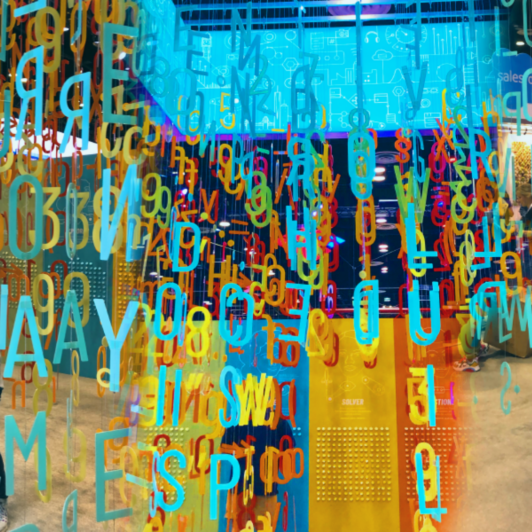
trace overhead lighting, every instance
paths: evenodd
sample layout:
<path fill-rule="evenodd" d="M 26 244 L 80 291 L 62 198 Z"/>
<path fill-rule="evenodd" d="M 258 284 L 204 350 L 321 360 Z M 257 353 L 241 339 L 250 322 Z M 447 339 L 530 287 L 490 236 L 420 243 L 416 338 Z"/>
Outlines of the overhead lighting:
<path fill-rule="evenodd" d="M 68 26 L 67 28 L 66 26 L 63 30 L 64 32 L 68 32 L 69 30 Z"/>
<path fill-rule="evenodd" d="M 203 304 L 209 306 L 213 305 L 212 304 L 212 302 L 208 301 L 204 301 Z"/>
<path fill-rule="evenodd" d="M 342 238 L 338 236 L 335 236 L 335 240 L 331 239 L 331 240 L 327 245 L 328 248 L 330 249 L 334 249 L 335 242 L 339 245 L 345 243 L 345 239 Z M 321 240 L 321 236 L 320 235 L 319 240 Z"/>
<path fill-rule="evenodd" d="M 384 167 L 376 167 L 375 169 L 375 173 L 384 173 L 386 170 L 386 168 Z"/>
<path fill-rule="evenodd" d="M 384 267 L 382 268 L 381 269 L 381 273 L 388 273 L 388 268 Z"/>
<path fill-rule="evenodd" d="M 270 270 L 268 274 L 268 276 L 274 276 L 275 274 L 273 270 Z"/>
<path fill-rule="evenodd" d="M 525 44 L 525 42 L 523 41 L 517 41 L 516 44 L 518 46 L 524 46 Z"/>
<path fill-rule="evenodd" d="M 375 176 L 372 181 L 377 182 L 381 182 L 385 181 L 386 177 L 383 175 L 375 175 Z"/>
<path fill-rule="evenodd" d="M 378 217 L 377 219 L 376 217 L 376 223 L 387 223 L 387 219 L 382 217 Z"/>
<path fill-rule="evenodd" d="M 119 55 L 119 59 L 124 59 L 126 56 L 127 55 L 126 52 L 121 52 Z"/>
<path fill-rule="evenodd" d="M 226 221 L 223 221 L 219 223 L 219 226 L 222 227 L 228 227 L 230 226 L 230 222 Z"/>
<path fill-rule="evenodd" d="M 22 78 L 21 82 L 22 81 L 24 83 L 28 81 L 28 79 L 26 78 Z"/>

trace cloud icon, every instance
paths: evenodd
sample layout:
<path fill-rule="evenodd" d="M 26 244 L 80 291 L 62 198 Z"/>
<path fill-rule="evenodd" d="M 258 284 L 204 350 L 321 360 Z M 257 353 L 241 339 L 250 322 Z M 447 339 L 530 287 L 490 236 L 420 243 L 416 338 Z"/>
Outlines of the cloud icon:
<path fill-rule="evenodd" d="M 394 55 L 390 52 L 386 50 L 381 49 L 376 51 L 372 58 L 375 61 L 388 61 L 392 59 Z"/>

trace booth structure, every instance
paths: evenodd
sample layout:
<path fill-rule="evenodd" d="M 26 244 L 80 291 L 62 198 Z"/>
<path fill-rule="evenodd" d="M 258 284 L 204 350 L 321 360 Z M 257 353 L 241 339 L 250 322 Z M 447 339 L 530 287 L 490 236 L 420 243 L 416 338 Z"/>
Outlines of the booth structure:
<path fill-rule="evenodd" d="M 363 530 L 377 532 L 439 532 L 466 529 L 476 466 L 471 460 L 478 427 L 479 384 L 506 379 L 494 392 L 496 416 L 516 415 L 527 357 L 532 353 L 532 93 L 527 1 L 389 2 L 364 0 L 186 3 L 166 0 L 4 2 L 0 8 L 0 344 L 4 438 L 0 446 L 0 531 L 217 532 Z M 478 382 L 474 376 L 482 367 L 491 378 Z"/>

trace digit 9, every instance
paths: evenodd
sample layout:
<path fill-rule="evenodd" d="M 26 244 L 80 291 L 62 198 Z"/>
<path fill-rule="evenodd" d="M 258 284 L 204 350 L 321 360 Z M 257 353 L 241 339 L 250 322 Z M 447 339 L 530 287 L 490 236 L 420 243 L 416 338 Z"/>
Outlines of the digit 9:
<path fill-rule="evenodd" d="M 141 206 L 141 215 L 152 219 L 161 209 L 162 196 L 161 187 L 162 187 L 160 174 L 153 172 L 144 177 L 142 185 L 142 198 L 147 202 L 154 202 L 153 210 L 148 211 L 144 205 Z M 151 179 L 155 179 L 155 189 L 153 194 L 150 193 L 149 188 L 149 183 Z"/>
<path fill-rule="evenodd" d="M 90 290 L 90 286 L 89 281 L 87 277 L 84 273 L 80 272 L 72 272 L 65 277 L 63 292 L 65 298 L 67 293 L 70 289 L 70 285 L 73 279 L 77 278 L 81 280 L 83 284 L 83 296 L 78 302 L 78 307 L 83 307 L 82 320 L 82 326 L 84 327 L 88 322 L 89 318 Z M 68 325 L 73 328 L 75 326 L 72 320 L 69 315 L 68 321 Z"/>
<path fill-rule="evenodd" d="M 33 304 L 38 314 L 36 318 L 37 328 L 40 335 L 48 335 L 52 331 L 54 324 L 54 303 L 55 297 L 54 283 L 52 277 L 46 273 L 41 273 L 33 280 L 32 295 Z M 40 288 L 40 286 L 43 281 L 47 284 L 47 292 L 45 295 Z M 45 328 L 42 324 L 43 322 L 42 317 L 43 312 L 47 314 L 47 324 Z M 41 305 L 41 297 L 46 297 L 46 305 Z"/>
<path fill-rule="evenodd" d="M 207 354 L 210 347 L 210 327 L 212 320 L 212 315 L 205 307 L 193 307 L 189 313 L 186 322 L 187 330 L 185 342 L 186 346 L 186 350 L 189 355 L 194 358 L 200 358 Z M 194 315 L 198 313 L 202 314 L 204 319 L 199 328 L 194 323 Z M 200 336 L 200 348 L 197 352 L 193 347 L 193 339 L 198 333 Z"/>
<path fill-rule="evenodd" d="M 58 12 L 54 9 L 50 7 L 45 7 L 38 10 L 35 20 L 35 32 L 37 41 L 39 45 L 43 46 L 46 52 L 53 49 L 53 57 L 49 58 L 47 53 L 45 53 L 44 68 L 44 73 L 51 73 L 58 69 L 61 61 L 61 37 L 63 30 Z M 54 32 L 50 34 L 46 16 L 49 15 L 52 19 Z M 30 28 L 30 22 L 27 27 Z"/>

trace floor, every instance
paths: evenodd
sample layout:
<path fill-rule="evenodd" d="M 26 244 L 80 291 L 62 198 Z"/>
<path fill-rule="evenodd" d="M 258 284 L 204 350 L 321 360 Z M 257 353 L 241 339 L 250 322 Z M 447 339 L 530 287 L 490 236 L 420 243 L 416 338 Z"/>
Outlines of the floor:
<path fill-rule="evenodd" d="M 58 532 L 62 530 L 62 517 L 64 500 L 74 490 L 78 490 L 78 532 L 108 530 L 121 530 L 110 523 L 106 526 L 96 523 L 95 504 L 95 471 L 94 467 L 95 445 L 94 433 L 99 429 L 107 431 L 111 417 L 108 412 L 112 411 L 111 395 L 102 399 L 96 396 L 96 380 L 80 378 L 80 397 L 79 406 L 74 408 L 74 427 L 79 427 L 86 436 L 87 451 L 86 472 L 84 480 L 77 482 L 67 480 L 64 469 L 66 465 L 66 454 L 63 443 L 66 426 L 66 402 L 70 392 L 70 376 L 60 374 L 55 403 L 47 420 L 47 447 L 51 455 L 52 467 L 52 497 L 49 503 L 40 502 L 37 492 L 37 477 L 32 450 L 29 460 L 25 462 L 20 451 L 15 449 L 15 493 L 8 501 L 8 510 L 10 521 L 10 531 L 28 522 L 37 525 L 41 532 Z M 35 388 L 31 385 L 26 386 L 26 408 L 21 408 L 20 389 L 17 389 L 17 409 L 12 411 L 12 382 L 6 382 L 0 405 L 1 416 L 14 415 L 22 435 L 26 441 L 32 426 L 34 418 L 32 400 Z M 112 483 L 108 483 L 112 500 L 110 509 L 123 507 Z M 46 393 L 41 393 L 39 400 L 39 410 L 46 410 Z M 0 447 L 4 457 L 4 423 L 0 429 Z M 74 457 L 79 451 L 79 438 L 75 437 Z M 75 464 L 73 470 L 74 475 L 78 474 L 79 470 Z M 70 516 L 67 523 L 71 523 Z"/>
<path fill-rule="evenodd" d="M 532 515 L 530 496 L 532 489 L 532 462 L 530 458 L 532 442 L 532 359 L 521 359 L 498 351 L 481 363 L 481 372 L 462 376 L 472 380 L 474 392 L 478 401 L 473 405 L 474 427 L 474 444 L 470 450 L 470 468 L 471 491 L 461 517 L 460 532 L 507 532 L 511 530 L 530 530 Z M 511 400 L 511 410 L 509 414 L 504 414 L 501 405 L 501 393 L 508 383 L 508 372 L 500 374 L 501 366 L 505 361 L 510 365 L 512 376 L 511 385 L 504 394 L 505 408 Z M 517 384 L 519 392 L 514 391 Z"/>
<path fill-rule="evenodd" d="M 471 406 L 475 428 L 474 442 L 469 451 L 470 494 L 462 509 L 459 532 L 507 532 L 511 530 L 529 530 L 532 517 L 532 505 L 530 501 L 532 470 L 530 451 L 532 443 L 532 360 L 522 359 L 492 351 L 489 358 L 481 362 L 481 371 L 475 374 L 461 374 L 459 378 L 468 379 L 478 401 Z M 108 431 L 115 398 L 110 393 L 101 399 L 96 396 L 96 384 L 94 380 L 80 378 L 80 405 L 74 408 L 74 426 L 81 428 L 87 438 L 87 462 L 85 479 L 79 482 L 68 481 L 65 476 L 66 455 L 63 444 L 66 422 L 66 402 L 70 389 L 70 377 L 60 374 L 56 402 L 47 421 L 47 445 L 52 461 L 52 500 L 45 504 L 39 500 L 36 488 L 37 477 L 32 453 L 28 462 L 24 462 L 21 452 L 15 451 L 15 494 L 9 500 L 10 531 L 26 523 L 36 524 L 41 532 L 57 532 L 62 530 L 61 525 L 64 499 L 74 490 L 78 490 L 78 528 L 80 532 L 115 531 L 128 530 L 120 523 L 96 524 L 95 512 L 94 434 L 99 429 Z M 17 409 L 11 409 L 12 383 L 7 381 L 0 407 L 0 413 L 4 416 L 14 414 L 23 437 L 27 438 L 34 419 L 32 407 L 33 385 L 27 387 L 26 409 L 20 408 L 20 389 L 17 393 Z M 508 374 L 500 376 L 501 364 L 505 361 L 510 364 L 513 380 L 504 395 L 504 403 L 511 401 L 511 412 L 506 416 L 501 407 L 501 393 L 508 380 Z M 108 509 L 118 509 L 124 506 L 112 481 L 107 484 L 110 499 Z M 0 448 L 4 454 L 4 428 L 3 423 L 0 429 Z M 46 408 L 46 394 L 42 393 L 39 402 L 39 410 Z M 519 394 L 515 390 L 515 384 L 520 387 Z"/>

